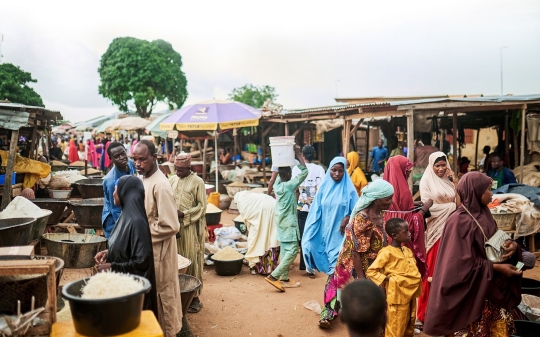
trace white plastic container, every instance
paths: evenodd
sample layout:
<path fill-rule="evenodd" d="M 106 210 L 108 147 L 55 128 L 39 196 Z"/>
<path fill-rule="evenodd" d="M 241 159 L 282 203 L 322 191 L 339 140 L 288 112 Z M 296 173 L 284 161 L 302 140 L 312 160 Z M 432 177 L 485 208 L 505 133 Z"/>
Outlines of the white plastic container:
<path fill-rule="evenodd" d="M 72 189 L 66 190 L 62 190 L 48 189 L 49 195 L 50 198 L 65 199 L 69 199 L 72 191 Z"/>
<path fill-rule="evenodd" d="M 272 166 L 277 167 L 289 167 L 295 165 L 295 155 L 294 150 L 295 140 L 294 142 L 295 137 L 291 136 L 284 136 L 280 137 L 270 137 L 270 142 L 272 161 Z"/>

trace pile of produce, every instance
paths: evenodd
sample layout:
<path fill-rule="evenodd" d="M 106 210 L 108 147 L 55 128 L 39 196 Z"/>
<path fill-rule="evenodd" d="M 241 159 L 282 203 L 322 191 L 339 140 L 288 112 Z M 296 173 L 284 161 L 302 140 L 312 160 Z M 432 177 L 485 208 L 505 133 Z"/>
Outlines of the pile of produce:
<path fill-rule="evenodd" d="M 234 248 L 227 246 L 219 251 L 219 252 L 213 255 L 212 258 L 213 260 L 224 261 L 233 261 L 237 260 L 242 259 L 245 257 L 234 249 Z"/>
<path fill-rule="evenodd" d="M 90 278 L 82 289 L 82 294 L 81 298 L 86 299 L 106 299 L 120 297 L 133 294 L 143 289 L 143 284 L 132 277 L 128 275 L 119 273 L 109 272 L 103 272 L 95 275 Z"/>
<path fill-rule="evenodd" d="M 28 217 L 33 218 L 39 218 L 47 214 L 47 211 L 42 209 L 29 200 L 21 196 L 17 196 L 9 203 L 5 210 L 0 213 L 0 219 L 17 218 L 24 218 Z"/>

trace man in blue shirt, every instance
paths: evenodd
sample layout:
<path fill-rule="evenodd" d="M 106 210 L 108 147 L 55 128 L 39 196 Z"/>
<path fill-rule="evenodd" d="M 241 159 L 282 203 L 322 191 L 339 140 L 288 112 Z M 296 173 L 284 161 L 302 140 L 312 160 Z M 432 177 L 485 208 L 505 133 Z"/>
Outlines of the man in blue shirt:
<path fill-rule="evenodd" d="M 133 175 L 136 173 L 136 169 L 132 161 L 128 157 L 124 146 L 118 142 L 112 142 L 107 149 L 107 153 L 111 161 L 114 165 L 107 175 L 103 178 L 104 199 L 104 203 L 102 215 L 102 224 L 105 236 L 108 239 L 113 229 L 116 222 L 120 216 L 122 208 L 114 205 L 114 199 L 113 195 L 116 183 L 123 175 Z"/>
<path fill-rule="evenodd" d="M 383 172 L 385 161 L 389 158 L 388 151 L 385 147 L 383 147 L 384 142 L 381 138 L 378 142 L 378 146 L 374 148 L 373 149 L 371 155 L 369 166 L 371 166 L 372 170 L 373 171 L 379 173 Z"/>
<path fill-rule="evenodd" d="M 503 166 L 503 156 L 495 153 L 491 155 L 491 167 L 486 174 L 493 179 L 492 186 L 492 190 L 497 189 L 505 185 L 513 183 L 518 183 L 514 175 L 511 170 Z"/>

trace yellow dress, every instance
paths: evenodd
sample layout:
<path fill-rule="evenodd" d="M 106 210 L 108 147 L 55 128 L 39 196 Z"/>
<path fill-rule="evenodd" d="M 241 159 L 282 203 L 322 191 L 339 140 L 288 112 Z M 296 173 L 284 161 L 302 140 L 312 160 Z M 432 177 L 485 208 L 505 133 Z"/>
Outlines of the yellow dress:
<path fill-rule="evenodd" d="M 416 299 L 421 295 L 421 276 L 418 270 L 414 256 L 411 250 L 406 247 L 397 247 L 387 246 L 380 250 L 377 257 L 367 270 L 366 276 L 378 285 L 382 284 L 385 280 L 386 276 L 390 276 L 386 286 L 386 296 L 388 308 L 388 317 L 385 332 L 386 337 L 414 337 L 414 325 L 416 317 Z"/>

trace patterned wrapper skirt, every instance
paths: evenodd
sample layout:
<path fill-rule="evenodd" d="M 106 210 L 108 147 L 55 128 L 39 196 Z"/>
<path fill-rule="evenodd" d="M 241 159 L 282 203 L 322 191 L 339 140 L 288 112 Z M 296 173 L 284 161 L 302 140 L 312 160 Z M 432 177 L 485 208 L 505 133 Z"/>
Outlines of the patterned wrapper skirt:
<path fill-rule="evenodd" d="M 269 275 L 274 271 L 278 264 L 279 257 L 280 251 L 280 247 L 273 247 L 268 250 L 264 255 L 259 257 L 259 261 L 254 267 L 255 271 L 259 274 L 264 275 Z"/>

